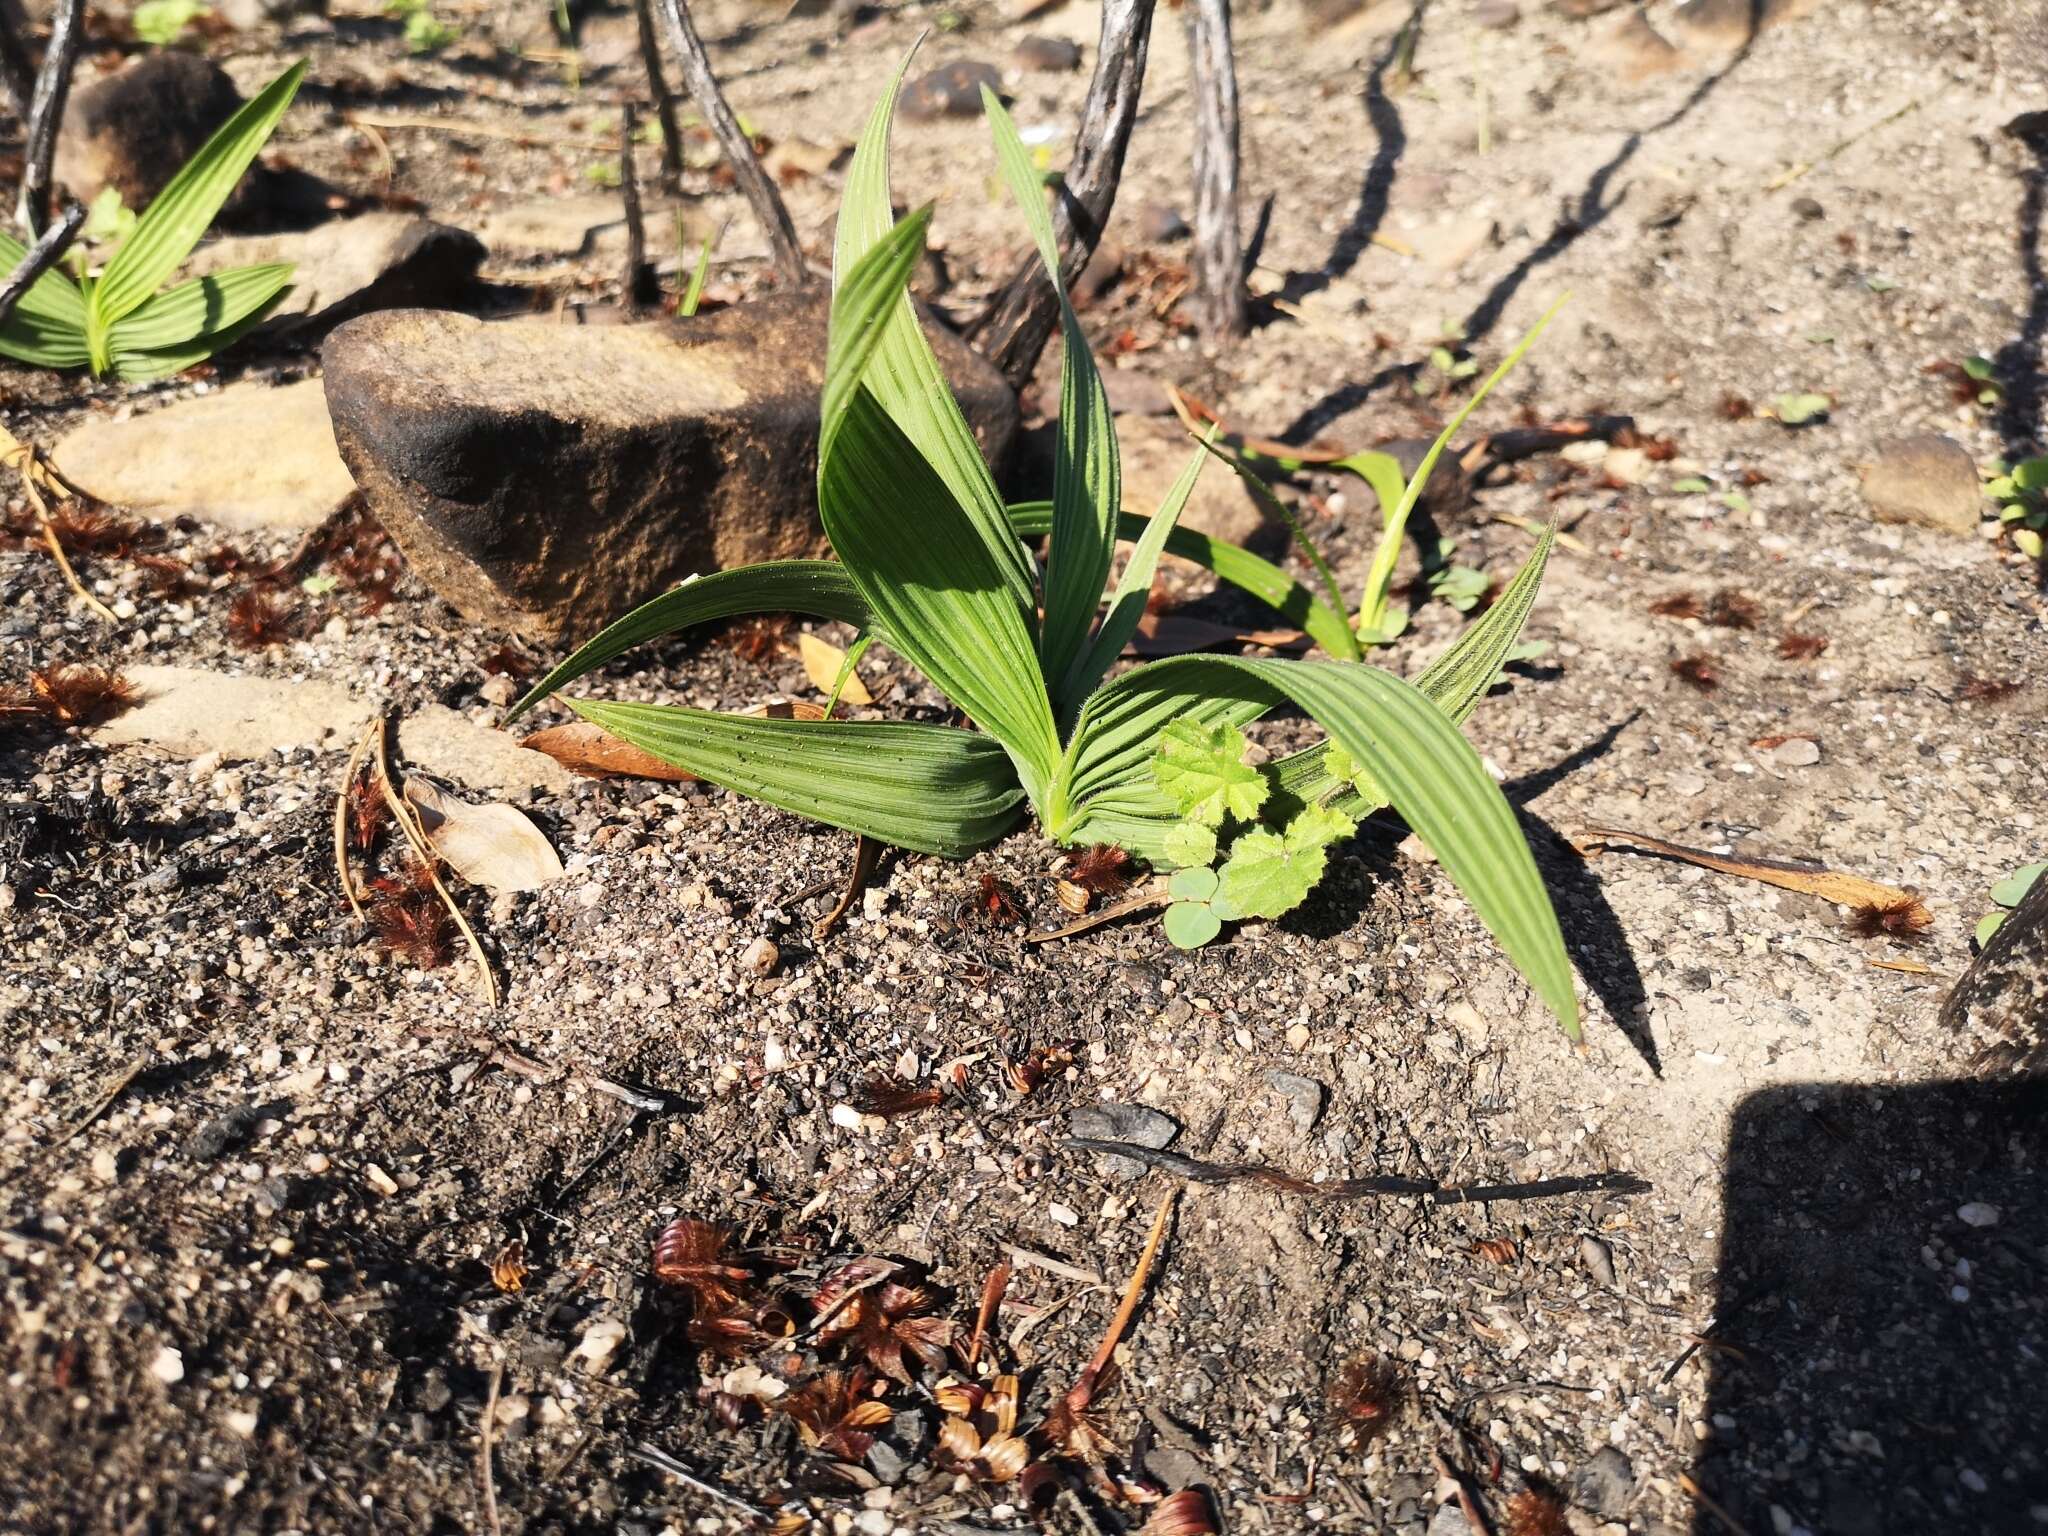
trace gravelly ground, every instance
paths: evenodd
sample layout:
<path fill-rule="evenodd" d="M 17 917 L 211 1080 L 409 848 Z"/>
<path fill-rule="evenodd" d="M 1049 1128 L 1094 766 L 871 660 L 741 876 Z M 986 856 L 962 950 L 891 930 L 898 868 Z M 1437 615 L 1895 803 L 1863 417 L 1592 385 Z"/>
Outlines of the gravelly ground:
<path fill-rule="evenodd" d="M 1103 1420 L 1127 1461 L 1163 1486 L 1209 1486 L 1230 1529 L 1451 1530 L 1431 1452 L 1467 1468 L 1491 1509 L 1535 1476 L 1571 1493 L 1576 1530 L 1781 1531 L 2038 1530 L 2047 1502 L 2039 1104 L 2018 1089 L 1950 1086 L 1966 1053 L 1932 1018 L 1993 880 L 2041 851 L 2042 601 L 2029 572 L 1986 542 L 1870 523 L 1852 469 L 1887 435 L 1934 426 L 1987 457 L 2039 430 L 2027 407 L 1980 416 L 1924 366 L 1981 351 L 2019 367 L 2048 299 L 2022 269 L 2025 148 L 1998 128 L 2039 96 L 2018 8 L 1841 4 L 1766 32 L 1743 57 L 1633 82 L 1598 50 L 1603 28 L 1538 10 L 1505 35 L 1433 6 L 1405 92 L 1373 73 L 1399 16 L 1374 13 L 1313 41 L 1286 7 L 1241 17 L 1249 186 L 1278 195 L 1258 284 L 1293 305 L 1222 356 L 1180 343 L 1130 298 L 1106 298 L 1089 323 L 1250 430 L 1362 444 L 1435 419 L 1403 382 L 1448 319 L 1489 359 L 1566 287 L 1577 297 L 1495 414 L 1625 410 L 1679 451 L 1621 489 L 1544 459 L 1480 494 L 1481 511 L 1565 516 L 1587 551 L 1558 558 L 1530 633 L 1556 649 L 1486 701 L 1472 732 L 1524 810 L 1587 988 L 1587 1049 L 1560 1041 L 1440 874 L 1375 823 L 1304 912 L 1186 956 L 1141 922 L 1040 949 L 972 915 L 980 877 L 996 875 L 1048 924 L 1052 851 L 1027 832 L 961 866 L 893 858 L 840 934 L 811 943 L 848 840 L 697 787 L 599 784 L 524 799 L 570 868 L 543 893 L 471 906 L 506 990 L 490 1014 L 461 967 L 418 973 L 361 943 L 338 899 L 326 841 L 339 752 L 191 763 L 68 737 L 0 751 L 0 973 L 6 1517 L 31 1530 L 478 1530 L 478 1422 L 498 1373 L 494 1488 L 506 1530 L 718 1530 L 733 1512 L 626 1455 L 647 1440 L 733 1494 L 856 1529 L 1119 1525 L 1126 1512 L 1068 1500 L 1039 1516 L 931 1467 L 929 1395 L 898 1390 L 888 1483 L 864 1494 L 824 1481 L 783 1418 L 727 1431 L 704 1406 L 678 1300 L 649 1286 L 648 1245 L 676 1212 L 722 1221 L 799 1280 L 861 1253 L 924 1264 L 963 1319 L 1006 1249 L 1026 1248 L 1000 1327 L 1036 1418 L 1093 1349 L 1169 1180 L 1121 1181 L 1062 1145 L 1073 1107 L 1144 1102 L 1181 1122 L 1181 1150 L 1319 1177 L 1381 1171 L 1475 1184 L 1625 1170 L 1651 1190 L 1449 1206 L 1187 1185 Z M 404 714 L 438 702 L 491 721 L 481 664 L 497 647 L 414 584 L 367 618 L 345 592 L 314 600 L 314 635 L 253 655 L 224 644 L 230 589 L 167 604 L 116 561 L 92 571 L 140 610 L 111 637 L 75 607 L 40 555 L 0 552 L 7 676 L 53 658 L 172 662 L 343 684 Z M 737 103 L 767 131 L 852 121 L 928 14 L 912 9 L 841 45 L 831 21 L 711 22 Z M 1618 852 L 1583 863 L 1563 839 L 1600 823 L 1832 864 L 1923 890 L 1936 924 L 1916 951 L 1853 935 L 1826 903 Z M 486 120 L 563 101 L 550 67 L 406 58 L 391 23 L 355 16 L 307 33 L 316 82 Z M 900 130 L 898 190 L 937 197 L 960 309 L 1008 262 L 976 126 Z M 579 154 L 397 137 L 397 190 L 462 223 L 494 201 L 577 186 Z M 740 706 L 810 689 L 798 664 L 689 641 L 613 667 L 606 695 Z M 1126 203 L 1181 196 L 1187 109 L 1179 38 L 1163 25 Z M 1386 1436 L 1361 1444 L 1328 1424 L 1328 1385 L 1363 1350 L 1399 1363 L 1404 1403 Z M 849 1109 L 870 1074 L 962 1064 L 959 1102 L 885 1125 Z M 285 134 L 291 156 L 352 186 L 371 174 L 315 93 Z M 15 432 L 40 436 L 115 396 L 6 372 Z M 1359 490 L 1324 481 L 1315 523 L 1353 587 L 1367 558 Z M 1754 633 L 1650 615 L 1657 596 L 1735 587 L 1763 606 Z M 1801 388 L 1838 396 L 1828 423 L 1796 432 L 1721 407 Z M 1505 573 L 1528 536 L 1469 513 L 1449 526 L 1465 558 Z M 1012 32 L 973 8 L 924 58 L 1002 57 Z M 578 1078 L 508 1070 L 495 1045 L 663 1096 L 645 1115 Z M 1018 82 L 1019 121 L 1068 122 L 1084 79 Z M 1391 663 L 1410 674 L 1455 631 L 1443 607 L 1424 608 Z M 1671 489 L 1682 475 L 1748 472 L 1748 512 Z M 806 236 L 822 250 L 834 189 L 830 176 L 791 189 Z M 885 657 L 874 692 L 889 713 L 932 703 Z M 1792 768 L 1751 742 L 1793 732 L 1818 739 L 1820 763 Z M 519 1295 L 494 1287 L 490 1260 L 519 1238 L 532 1268 Z M 1276 1070 L 1324 1085 L 1312 1122 L 1270 1080 Z M 1022 1098 L 1001 1064 L 1069 1052 Z M 1669 661 L 1711 653 L 1721 687 L 1688 690 Z M 1970 677 L 2023 680 L 1999 705 L 1962 701 Z M 246 82 L 275 67 L 269 36 L 228 61 Z M 1792 627 L 1829 639 L 1818 661 L 1778 658 Z M 765 979 L 740 962 L 761 935 L 782 949 Z M 458 56 L 518 27 L 477 16 Z M 594 71 L 571 123 L 628 71 Z M 750 283 L 743 221 L 722 284 Z M 631 21 L 605 12 L 585 26 L 592 49 Z M 173 554 L 220 542 L 201 527 L 171 533 Z M 1073 7 L 1034 24 L 1089 35 Z M 1714 1342 L 1670 1369 L 1718 1310 Z"/>

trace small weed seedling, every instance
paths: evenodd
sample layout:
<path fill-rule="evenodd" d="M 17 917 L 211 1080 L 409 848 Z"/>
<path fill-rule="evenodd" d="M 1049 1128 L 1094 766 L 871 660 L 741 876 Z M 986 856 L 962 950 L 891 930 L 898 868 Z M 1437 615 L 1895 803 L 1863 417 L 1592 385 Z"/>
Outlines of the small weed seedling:
<path fill-rule="evenodd" d="M 133 382 L 165 377 L 207 359 L 260 320 L 291 282 L 293 265 L 281 262 L 235 269 L 159 290 L 184 262 L 278 123 L 298 88 L 305 65 L 293 66 L 235 113 L 178 173 L 116 244 L 97 272 L 45 273 L 29 290 L 0 330 L 0 354 L 37 366 L 59 369 L 89 367 L 93 374 Z M 20 243 L 0 233 L 0 269 L 12 269 L 26 254 Z M 103 227 L 118 235 L 121 212 L 117 205 L 103 214 Z"/>
<path fill-rule="evenodd" d="M 144 0 L 133 11 L 131 19 L 132 28 L 138 40 L 154 46 L 167 46 L 176 42 L 193 22 L 212 13 L 211 7 L 194 0 Z"/>
<path fill-rule="evenodd" d="M 384 8 L 386 16 L 403 19 L 402 35 L 409 51 L 414 54 L 435 52 L 457 41 L 461 35 L 461 27 L 440 21 L 434 14 L 429 0 L 386 0 Z"/>
<path fill-rule="evenodd" d="M 1986 487 L 1987 494 L 2000 505 L 1999 518 L 2006 535 L 2022 553 L 2038 561 L 2044 558 L 2044 533 L 2048 533 L 2048 456 L 2024 460 L 2010 469 L 1998 464 Z"/>
<path fill-rule="evenodd" d="M 1048 507 L 1006 508 L 920 327 L 906 287 L 923 249 L 929 206 L 899 222 L 892 216 L 886 146 L 901 70 L 863 131 L 847 176 L 839 223 L 818 452 L 818 504 L 837 561 L 777 561 L 698 577 L 618 620 L 538 683 L 512 716 L 635 645 L 684 626 L 761 612 L 797 612 L 845 622 L 915 665 L 977 729 L 914 722 L 764 719 L 680 707 L 568 700 L 575 712 L 645 752 L 761 802 L 907 848 L 957 858 L 996 841 L 1029 809 L 1052 841 L 1071 848 L 1110 843 L 1157 867 L 1194 867 L 1191 824 L 1228 855 L 1201 896 L 1211 918 L 1286 910 L 1319 879 L 1328 845 L 1351 831 L 1358 814 L 1390 802 L 1424 841 L 1567 1032 L 1578 1032 L 1572 977 L 1556 918 L 1511 808 L 1457 728 L 1495 678 L 1535 597 L 1549 538 L 1499 600 L 1415 685 L 1360 663 L 1185 654 L 1108 675 L 1139 625 L 1163 549 L 1186 550 L 1288 611 L 1309 596 L 1281 572 L 1216 541 L 1171 538 L 1208 451 L 1200 446 L 1151 519 L 1122 514 L 1120 466 L 1107 395 L 1072 308 L 1060 297 L 1064 351 L 1053 498 Z M 1003 174 L 1055 283 L 1059 260 L 1043 182 L 1000 101 L 983 92 Z M 1243 725 L 1291 703 L 1330 733 L 1326 743 L 1256 771 L 1236 760 Z M 1120 536 L 1134 545 L 1104 612 L 1102 598 Z M 1050 535 L 1042 572 L 1022 539 Z M 1317 624 L 1349 634 L 1341 612 L 1327 611 Z M 1182 939 L 1199 918 L 1171 918 Z"/>
<path fill-rule="evenodd" d="M 1989 943 L 2012 910 L 2016 909 L 2027 896 L 2035 882 L 2048 872 L 2048 860 L 2024 866 L 2014 871 L 1991 889 L 1990 896 L 1995 909 L 1981 917 L 1974 930 L 1974 942 L 1980 950 Z"/>

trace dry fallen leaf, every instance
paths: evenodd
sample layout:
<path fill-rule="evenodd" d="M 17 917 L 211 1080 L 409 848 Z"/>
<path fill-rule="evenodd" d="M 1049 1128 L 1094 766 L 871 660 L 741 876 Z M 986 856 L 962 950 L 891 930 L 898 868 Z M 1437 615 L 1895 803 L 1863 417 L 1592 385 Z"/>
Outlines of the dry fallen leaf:
<path fill-rule="evenodd" d="M 433 849 L 462 879 L 498 894 L 538 889 L 563 875 L 563 863 L 539 828 L 522 812 L 507 804 L 475 805 L 445 793 L 427 779 L 415 774 L 406 780 L 405 799 L 418 813 L 422 830 Z"/>
<path fill-rule="evenodd" d="M 491 1273 L 494 1285 L 502 1293 L 512 1294 L 521 1293 L 528 1270 L 523 1242 L 515 1239 L 506 1244 L 492 1260 Z"/>
<path fill-rule="evenodd" d="M 1169 657 L 1203 650 L 1222 645 L 1253 645 L 1286 650 L 1306 643 L 1307 638 L 1301 630 L 1245 630 L 1221 625 L 1188 615 L 1147 613 L 1139 620 L 1138 629 L 1127 648 L 1134 655 L 1150 658 Z"/>
<path fill-rule="evenodd" d="M 807 632 L 797 635 L 800 658 L 808 677 L 817 688 L 829 697 L 837 683 L 846 658 L 844 650 Z M 874 703 L 872 698 L 856 671 L 847 676 L 839 697 L 846 705 L 865 706 Z"/>

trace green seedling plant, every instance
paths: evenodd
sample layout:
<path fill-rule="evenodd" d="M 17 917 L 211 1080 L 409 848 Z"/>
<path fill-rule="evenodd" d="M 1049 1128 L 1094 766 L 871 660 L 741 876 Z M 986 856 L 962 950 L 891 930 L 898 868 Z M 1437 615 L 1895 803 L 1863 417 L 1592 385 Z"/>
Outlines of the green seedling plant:
<path fill-rule="evenodd" d="M 1235 471 L 1262 506 L 1282 521 L 1318 579 L 1319 594 L 1300 593 L 1284 575 L 1278 579 L 1292 606 L 1284 610 L 1330 655 L 1349 661 L 1362 661 L 1365 647 L 1389 644 L 1405 632 L 1408 617 L 1392 608 L 1394 577 L 1410 517 L 1451 439 L 1478 406 L 1518 363 L 1567 301 L 1561 298 L 1526 334 L 1440 431 L 1411 478 L 1392 454 L 1373 449 L 1313 460 L 1289 456 L 1265 447 L 1212 445 L 1212 451 Z M 1371 488 L 1382 512 L 1381 532 L 1355 614 L 1350 614 L 1333 570 L 1291 508 L 1274 493 L 1258 470 L 1264 464 L 1293 475 L 1313 469 L 1354 474 Z M 1470 577 L 1447 576 L 1442 584 L 1431 578 L 1430 562 L 1425 558 L 1425 583 L 1433 594 L 1452 600 L 1471 591 Z M 1218 567 L 1217 574 L 1259 597 L 1274 581 L 1240 579 L 1233 561 L 1231 571 Z M 1477 605 L 1477 596 L 1469 603 L 1458 607 L 1462 613 Z"/>
<path fill-rule="evenodd" d="M 1268 766 L 1260 810 L 1284 841 L 1300 807 L 1328 806 L 1349 817 L 1390 803 L 1422 838 L 1550 1010 L 1576 1036 L 1577 1004 L 1556 918 L 1511 808 L 1457 728 L 1497 673 L 1535 596 L 1547 541 L 1503 598 L 1414 684 L 1360 663 L 1205 655 L 1175 656 L 1109 675 L 1140 622 L 1162 550 L 1186 551 L 1288 612 L 1310 597 L 1283 573 L 1217 541 L 1173 536 L 1207 452 L 1198 447 L 1152 518 L 1122 513 L 1119 457 L 1108 399 L 1072 308 L 1059 293 L 1064 358 L 1052 501 L 1007 508 L 921 329 L 907 292 L 932 212 L 927 205 L 898 222 L 891 210 L 887 143 L 901 69 L 863 130 L 847 175 L 837 234 L 818 454 L 817 503 L 836 560 L 776 561 L 694 578 L 613 623 L 546 676 L 512 711 L 512 718 L 635 645 L 686 626 L 757 612 L 794 612 L 846 623 L 914 665 L 969 721 L 968 728 L 920 722 L 764 719 L 682 707 L 568 698 L 569 708 L 606 731 L 714 784 L 814 820 L 917 851 L 956 859 L 997 841 L 1029 812 L 1057 845 L 1112 843 L 1158 868 L 1174 865 L 1167 843 L 1187 821 L 1185 795 L 1162 786 L 1153 763 L 1166 728 L 1236 731 L 1282 705 L 1297 706 L 1327 731 L 1329 741 Z M 1001 167 L 1057 291 L 1057 250 L 1044 192 L 1016 129 L 993 94 L 983 93 Z M 1333 745 L 1375 786 L 1373 807 L 1330 768 Z M 1119 539 L 1133 547 L 1104 608 L 1104 594 Z M 1048 538 L 1042 568 L 1023 540 Z M 1233 857 L 1255 829 L 1235 834 Z"/>
<path fill-rule="evenodd" d="M 198 0 L 144 0 L 134 10 L 130 19 L 137 40 L 155 46 L 167 46 L 176 42 L 193 22 L 212 13 L 212 9 Z"/>
<path fill-rule="evenodd" d="M 440 21 L 433 13 L 430 0 L 385 0 L 385 15 L 403 20 L 402 37 L 410 53 L 419 54 L 436 52 L 460 39 L 461 27 Z"/>
<path fill-rule="evenodd" d="M 235 113 L 172 179 L 93 270 L 48 271 L 30 288 L 0 331 L 0 354 L 34 365 L 56 369 L 83 368 L 132 383 L 169 376 L 210 357 L 259 321 L 291 283 L 293 264 L 273 263 L 241 268 L 162 287 L 183 264 L 280 120 L 303 76 L 304 62 L 290 68 Z M 11 269 L 26 254 L 19 242 L 0 234 L 0 269 Z"/>
<path fill-rule="evenodd" d="M 1989 943 L 2012 911 L 2018 907 L 2044 873 L 2048 873 L 2048 860 L 2021 867 L 1993 886 L 1989 894 L 1995 909 L 1981 917 L 1974 930 L 1974 942 L 1980 950 Z"/>
<path fill-rule="evenodd" d="M 2038 561 L 2044 557 L 2044 533 L 2048 533 L 2048 457 L 2037 457 L 2024 460 L 2008 469 L 2002 464 L 1996 466 L 1986 486 L 1986 493 L 1999 504 L 1999 519 L 2005 534 L 2022 553 Z"/>

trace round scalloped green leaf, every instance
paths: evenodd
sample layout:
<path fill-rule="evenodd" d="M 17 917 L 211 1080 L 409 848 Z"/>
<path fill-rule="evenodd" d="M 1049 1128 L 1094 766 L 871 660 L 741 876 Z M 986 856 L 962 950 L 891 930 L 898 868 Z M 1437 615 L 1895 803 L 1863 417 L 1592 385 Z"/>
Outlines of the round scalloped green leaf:
<path fill-rule="evenodd" d="M 1323 844 L 1292 848 L 1282 835 L 1260 827 L 1243 835 L 1233 846 L 1231 857 L 1221 870 L 1224 893 L 1232 904 L 1249 915 L 1275 919 L 1300 904 L 1322 876 L 1328 859 Z"/>
<path fill-rule="evenodd" d="M 1986 914 L 1977 924 L 1974 933 L 1974 941 L 1980 949 L 1989 943 L 2007 917 L 2007 912 L 2000 910 Z"/>
<path fill-rule="evenodd" d="M 1188 950 L 1200 948 L 1216 938 L 1221 930 L 1221 921 L 1208 905 L 1198 902 L 1182 902 L 1169 907 L 1163 916 L 1163 926 L 1169 940 L 1177 947 Z"/>
<path fill-rule="evenodd" d="M 1169 894 L 1177 901 L 1198 903 L 1207 901 L 1217 892 L 1218 876 L 1214 870 L 1204 867 L 1193 867 L 1178 870 L 1169 881 Z"/>
<path fill-rule="evenodd" d="M 2048 868 L 2048 860 L 2021 867 L 1995 885 L 1991 891 L 1991 899 L 2001 907 L 2010 908 L 2017 907 L 2035 882 Z"/>
<path fill-rule="evenodd" d="M 1161 731 L 1152 765 L 1156 782 L 1187 818 L 1213 828 L 1221 826 L 1227 815 L 1248 821 L 1255 817 L 1269 789 L 1260 770 L 1241 761 L 1248 745 L 1242 732 L 1227 724 L 1206 725 L 1200 721 L 1183 719 L 1171 722 Z"/>
<path fill-rule="evenodd" d="M 1164 857 L 1174 865 L 1183 868 L 1213 865 L 1218 849 L 1215 829 L 1193 822 L 1185 822 L 1176 825 L 1164 835 L 1162 846 Z"/>
<path fill-rule="evenodd" d="M 1209 910 L 1222 922 L 1233 922 L 1242 920 L 1246 914 L 1237 907 L 1229 898 L 1227 893 L 1220 889 L 1208 902 Z"/>

